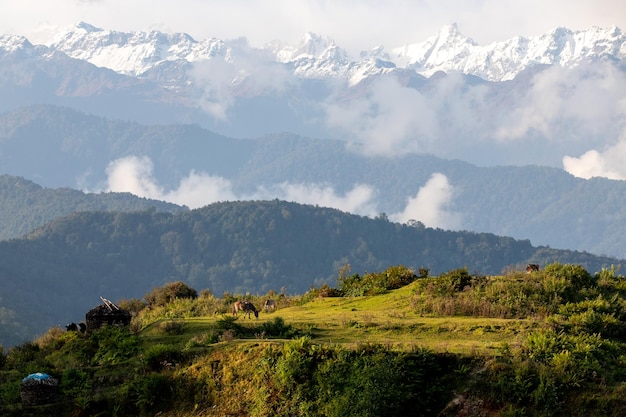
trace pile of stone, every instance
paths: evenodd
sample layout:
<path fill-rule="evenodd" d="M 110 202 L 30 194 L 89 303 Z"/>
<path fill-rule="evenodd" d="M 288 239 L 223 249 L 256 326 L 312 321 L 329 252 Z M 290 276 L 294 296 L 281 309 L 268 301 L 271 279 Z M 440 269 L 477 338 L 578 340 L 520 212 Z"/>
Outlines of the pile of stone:
<path fill-rule="evenodd" d="M 57 379 L 47 374 L 38 372 L 29 375 L 22 380 L 20 389 L 20 393 L 22 404 L 26 406 L 32 406 L 50 404 L 60 401 L 61 395 Z"/>

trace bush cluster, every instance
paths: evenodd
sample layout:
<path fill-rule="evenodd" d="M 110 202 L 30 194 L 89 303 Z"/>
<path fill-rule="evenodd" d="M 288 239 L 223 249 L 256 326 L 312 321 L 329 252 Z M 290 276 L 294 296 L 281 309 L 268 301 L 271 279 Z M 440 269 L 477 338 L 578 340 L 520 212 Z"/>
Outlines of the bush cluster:
<path fill-rule="evenodd" d="M 375 273 L 368 273 L 363 275 L 355 274 L 348 277 L 339 277 L 338 284 L 339 293 L 343 296 L 358 296 L 382 294 L 390 290 L 397 289 L 407 285 L 415 281 L 418 277 L 413 270 L 401 265 L 389 267 L 386 271 Z"/>
<path fill-rule="evenodd" d="M 181 281 L 176 281 L 154 289 L 144 297 L 149 306 L 163 306 L 178 298 L 186 298 L 193 299 L 197 298 L 198 294 L 196 290 L 190 287 Z"/>

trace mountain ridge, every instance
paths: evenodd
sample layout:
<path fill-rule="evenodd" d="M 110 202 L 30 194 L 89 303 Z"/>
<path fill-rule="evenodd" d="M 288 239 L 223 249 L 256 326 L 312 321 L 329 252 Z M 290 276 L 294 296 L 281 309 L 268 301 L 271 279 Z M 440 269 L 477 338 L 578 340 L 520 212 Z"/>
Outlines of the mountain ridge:
<path fill-rule="evenodd" d="M 481 167 L 462 160 L 444 159 L 430 154 L 408 154 L 391 158 L 373 158 L 351 151 L 342 141 L 310 138 L 288 133 L 265 135 L 252 139 L 236 139 L 223 136 L 196 125 L 147 125 L 89 115 L 70 109 L 51 106 L 34 106 L 0 115 L 0 154 L 8 156 L 0 161 L 6 172 L 37 182 L 46 187 L 66 187 L 96 190 L 106 190 L 108 168 L 112 162 L 134 157 L 148 158 L 154 170 L 147 178 L 167 192 L 179 189 L 182 182 L 194 172 L 220 180 L 220 194 L 210 187 L 201 192 L 208 196 L 205 204 L 216 199 L 265 199 L 280 198 L 312 202 L 312 196 L 316 196 L 318 204 L 343 204 L 344 210 L 374 216 L 381 212 L 391 215 L 402 213 L 436 174 L 446 177 L 450 194 L 445 204 L 438 206 L 436 194 L 422 200 L 420 207 L 436 210 L 459 220 L 453 225 L 429 224 L 449 228 L 491 233 L 532 240 L 534 244 L 626 257 L 623 225 L 626 218 L 626 182 L 601 178 L 586 180 L 578 178 L 558 168 L 538 165 Z M 345 205 L 359 193 L 367 193 L 362 207 Z M 8 208 L 8 216 L 24 209 Z M 429 223 L 417 213 L 412 218 Z M 59 163 L 68 168 L 63 171 L 58 170 Z"/>
<path fill-rule="evenodd" d="M 333 77 L 348 80 L 352 86 L 363 80 L 365 73 L 383 74 L 398 69 L 411 69 L 424 76 L 430 76 L 438 71 L 455 72 L 478 76 L 489 81 L 511 80 L 523 70 L 539 64 L 573 66 L 585 60 L 596 60 L 609 55 L 621 61 L 626 57 L 626 35 L 616 26 L 606 28 L 594 27 L 584 30 L 575 30 L 559 27 L 538 36 L 526 37 L 520 36 L 482 46 L 460 33 L 456 24 L 444 26 L 437 33 L 423 41 L 394 46 L 387 53 L 382 45 L 362 52 L 359 57 L 353 58 L 330 38 L 310 32 L 304 34 L 299 45 L 289 45 L 279 41 L 270 42 L 258 50 L 239 40 L 225 41 L 210 37 L 199 42 L 186 33 L 142 32 L 123 32 L 101 29 L 84 22 L 80 22 L 55 34 L 45 45 L 50 48 L 101 67 L 107 67 L 119 73 L 142 78 L 157 67 L 184 65 L 217 59 L 227 62 L 249 59 L 254 53 L 257 59 L 262 56 L 275 62 L 290 65 L 296 76 L 307 78 Z M 377 70 L 376 62 L 388 63 Z"/>

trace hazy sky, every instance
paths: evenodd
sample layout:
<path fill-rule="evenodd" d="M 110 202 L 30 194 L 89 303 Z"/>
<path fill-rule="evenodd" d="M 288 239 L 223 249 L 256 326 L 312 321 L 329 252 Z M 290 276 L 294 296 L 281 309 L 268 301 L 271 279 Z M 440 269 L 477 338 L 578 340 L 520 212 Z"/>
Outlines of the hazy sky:
<path fill-rule="evenodd" d="M 576 30 L 594 26 L 617 26 L 626 31 L 626 2 L 621 0 L 390 0 L 385 2 L 366 0 L 153 0 L 0 0 L 0 34 L 22 34 L 35 43 L 44 42 L 46 30 L 83 21 L 105 29 L 125 31 L 150 30 L 154 29 L 169 32 L 185 32 L 198 40 L 213 37 L 224 39 L 244 37 L 255 47 L 277 38 L 292 44 L 298 42 L 303 34 L 309 31 L 330 37 L 353 55 L 381 44 L 387 49 L 424 40 L 446 24 L 456 23 L 460 31 L 480 44 L 485 44 L 510 38 L 516 35 L 535 36 L 561 25 Z"/>

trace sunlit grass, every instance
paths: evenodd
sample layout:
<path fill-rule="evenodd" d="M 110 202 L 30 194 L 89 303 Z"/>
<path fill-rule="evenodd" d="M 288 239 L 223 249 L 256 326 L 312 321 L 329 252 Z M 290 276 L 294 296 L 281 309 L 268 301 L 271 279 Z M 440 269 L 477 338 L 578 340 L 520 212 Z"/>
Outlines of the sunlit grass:
<path fill-rule="evenodd" d="M 303 304 L 282 308 L 274 312 L 261 312 L 258 319 L 247 319 L 240 315 L 236 321 L 237 325 L 253 329 L 263 323 L 281 317 L 287 325 L 310 337 L 315 342 L 354 346 L 364 343 L 379 343 L 399 349 L 412 349 L 416 347 L 425 347 L 438 352 L 491 355 L 496 354 L 502 345 L 516 346 L 529 331 L 538 326 L 537 322 L 530 320 L 462 316 L 421 316 L 411 304 L 414 284 L 381 295 L 345 298 L 341 297 L 317 298 Z M 174 319 L 164 319 L 147 326 L 140 334 L 152 343 L 165 343 L 183 346 L 192 338 L 199 340 L 214 331 L 219 321 L 231 318 L 231 313 L 196 318 Z M 182 333 L 173 335 L 163 333 L 161 325 L 169 320 L 177 320 L 183 323 Z"/>

